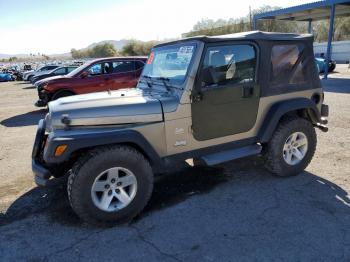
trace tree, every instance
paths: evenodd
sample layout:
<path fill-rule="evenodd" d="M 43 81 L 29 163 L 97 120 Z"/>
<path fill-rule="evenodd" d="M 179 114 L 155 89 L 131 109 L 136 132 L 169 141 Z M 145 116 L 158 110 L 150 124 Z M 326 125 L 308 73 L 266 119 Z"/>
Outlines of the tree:
<path fill-rule="evenodd" d="M 92 48 L 88 49 L 83 49 L 79 50 L 75 49 L 71 49 L 71 54 L 74 59 L 89 58 L 111 57 L 117 55 L 117 51 L 114 46 L 110 43 L 106 43 L 98 45 L 97 45 Z"/>
<path fill-rule="evenodd" d="M 134 40 L 130 40 L 122 49 L 121 53 L 124 55 L 131 56 L 144 55 L 148 55 L 150 52 L 153 46 L 159 43 L 158 41 L 151 41 L 145 42 Z"/>

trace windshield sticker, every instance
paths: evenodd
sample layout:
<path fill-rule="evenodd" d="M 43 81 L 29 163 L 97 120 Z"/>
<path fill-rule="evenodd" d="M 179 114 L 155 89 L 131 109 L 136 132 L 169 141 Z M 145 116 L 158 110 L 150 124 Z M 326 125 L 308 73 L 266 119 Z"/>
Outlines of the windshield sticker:
<path fill-rule="evenodd" d="M 191 54 L 193 51 L 193 46 L 182 46 L 181 48 L 180 46 L 178 53 L 179 55 L 184 54 Z"/>
<path fill-rule="evenodd" d="M 151 52 L 151 53 L 148 59 L 147 64 L 152 64 L 154 57 L 154 52 Z"/>

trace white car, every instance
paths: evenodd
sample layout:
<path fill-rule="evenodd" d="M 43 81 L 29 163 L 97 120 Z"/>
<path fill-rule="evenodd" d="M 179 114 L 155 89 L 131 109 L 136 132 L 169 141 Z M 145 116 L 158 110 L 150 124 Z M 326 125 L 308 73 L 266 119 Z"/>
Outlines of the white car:
<path fill-rule="evenodd" d="M 30 81 L 32 78 L 33 77 L 39 74 L 50 71 L 60 66 L 56 65 L 45 65 L 47 66 L 43 66 L 36 70 L 34 70 L 28 71 L 23 74 L 23 80 L 26 81 Z"/>

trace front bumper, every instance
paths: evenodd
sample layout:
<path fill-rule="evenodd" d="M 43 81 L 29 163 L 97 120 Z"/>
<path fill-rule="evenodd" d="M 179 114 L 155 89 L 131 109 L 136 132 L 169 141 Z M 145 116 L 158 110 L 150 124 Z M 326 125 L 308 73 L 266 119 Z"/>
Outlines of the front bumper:
<path fill-rule="evenodd" d="M 43 90 L 38 91 L 38 95 L 39 99 L 38 100 L 35 104 L 35 106 L 39 107 L 43 107 L 47 106 L 48 103 L 50 99 L 50 94 Z"/>
<path fill-rule="evenodd" d="M 65 175 L 58 177 L 54 177 L 53 171 L 54 172 L 60 167 L 56 165 L 49 166 L 45 163 L 44 158 L 44 154 L 45 144 L 47 139 L 47 135 L 45 134 L 45 130 L 46 124 L 45 119 L 41 119 L 39 122 L 35 137 L 32 154 L 32 170 L 34 174 L 34 179 L 35 183 L 39 186 L 51 186 L 61 184 L 66 182 L 70 172 L 65 173 Z"/>
<path fill-rule="evenodd" d="M 45 146 L 45 141 L 46 137 L 45 132 L 45 120 L 41 119 L 39 122 L 37 132 L 36 134 L 32 152 L 32 170 L 34 174 L 34 178 L 35 182 L 38 186 L 47 186 L 56 185 L 61 183 L 66 180 L 66 175 L 59 178 L 53 178 L 53 174 L 49 169 L 44 163 L 42 153 L 43 155 L 43 150 Z"/>
<path fill-rule="evenodd" d="M 42 164 L 42 152 L 44 147 L 45 131 L 45 120 L 41 119 L 38 124 L 38 126 L 36 134 L 32 152 L 32 170 L 34 174 L 35 178 L 35 182 L 39 185 L 44 186 L 48 183 L 45 183 L 48 181 L 51 176 L 51 172 Z"/>

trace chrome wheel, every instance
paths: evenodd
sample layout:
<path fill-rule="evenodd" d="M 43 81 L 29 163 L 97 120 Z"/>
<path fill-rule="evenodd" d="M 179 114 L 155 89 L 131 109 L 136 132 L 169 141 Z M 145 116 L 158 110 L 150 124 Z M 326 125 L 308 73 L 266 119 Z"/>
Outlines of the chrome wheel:
<path fill-rule="evenodd" d="M 119 167 L 115 167 L 104 171 L 97 176 L 92 186 L 91 191 L 91 196 L 94 204 L 100 209 L 104 211 L 111 212 L 122 209 L 129 205 L 134 198 L 136 194 L 137 190 L 137 180 L 134 174 L 129 170 L 125 168 Z"/>
<path fill-rule="evenodd" d="M 295 132 L 288 137 L 284 145 L 283 150 L 283 156 L 286 163 L 290 165 L 296 165 L 300 163 L 305 156 L 307 152 L 308 146 L 308 142 L 307 138 L 305 134 L 301 132 Z"/>

